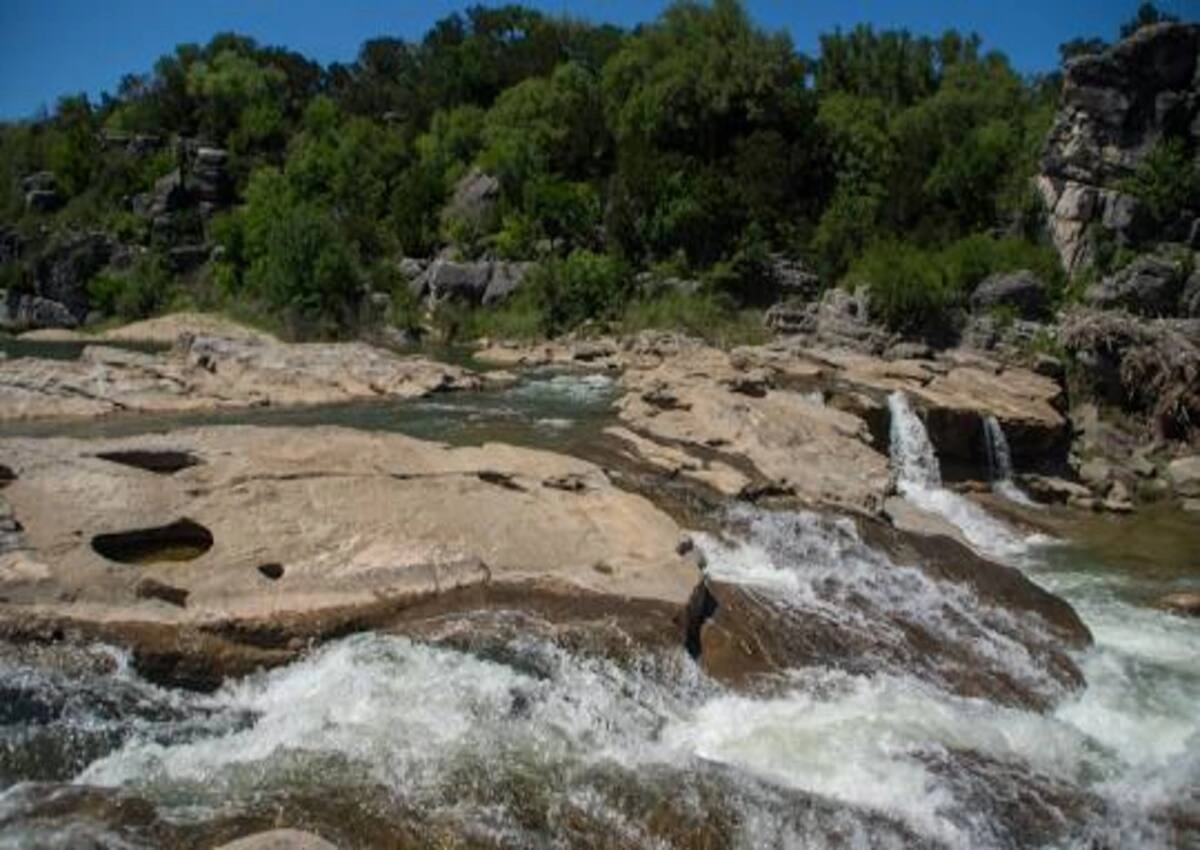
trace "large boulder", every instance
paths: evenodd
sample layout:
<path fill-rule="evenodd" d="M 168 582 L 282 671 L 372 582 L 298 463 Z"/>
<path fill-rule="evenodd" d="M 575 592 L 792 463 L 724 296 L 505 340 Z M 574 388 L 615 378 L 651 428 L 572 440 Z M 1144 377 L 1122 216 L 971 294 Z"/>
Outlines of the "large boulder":
<path fill-rule="evenodd" d="M 1099 309 L 1122 309 L 1135 314 L 1147 316 L 1172 316 L 1178 312 L 1185 280 L 1186 270 L 1181 259 L 1158 254 L 1148 254 L 1137 257 L 1126 267 L 1092 285 L 1085 294 L 1086 303 Z"/>
<path fill-rule="evenodd" d="M 1045 283 L 1030 270 L 1021 270 L 1013 272 L 993 274 L 981 282 L 969 297 L 972 311 L 985 312 L 1000 308 L 1014 310 L 1021 318 L 1034 319 L 1042 317 L 1046 312 L 1048 300 Z"/>
<path fill-rule="evenodd" d="M 1093 259 L 1089 231 L 1098 225 L 1123 242 L 1134 242 L 1146 237 L 1144 209 L 1122 190 L 1123 183 L 1150 149 L 1167 134 L 1200 136 L 1200 76 L 1196 72 L 1200 40 L 1200 25 L 1192 23 L 1167 23 L 1141 28 L 1132 36 L 1098 54 L 1078 57 L 1066 63 L 1060 107 L 1047 139 L 1038 186 L 1049 214 L 1050 230 L 1066 271 L 1073 272 Z"/>

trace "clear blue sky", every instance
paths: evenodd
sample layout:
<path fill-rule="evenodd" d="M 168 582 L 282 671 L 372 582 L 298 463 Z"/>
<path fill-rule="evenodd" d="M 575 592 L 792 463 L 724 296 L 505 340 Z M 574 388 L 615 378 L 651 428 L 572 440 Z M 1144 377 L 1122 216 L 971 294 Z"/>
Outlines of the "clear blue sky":
<path fill-rule="evenodd" d="M 214 32 L 233 30 L 256 37 L 261 43 L 287 46 L 323 63 L 352 60 L 362 40 L 382 34 L 418 38 L 434 20 L 471 4 L 474 0 L 207 0 L 0 0 L 0 118 L 26 117 L 66 92 L 114 90 L 123 73 L 148 71 L 157 57 L 183 41 L 205 42 Z M 766 28 L 789 30 L 798 48 L 815 54 L 818 33 L 867 21 L 877 27 L 904 27 L 919 33 L 935 33 L 950 27 L 980 32 L 987 46 L 1004 51 L 1020 71 L 1050 70 L 1057 62 L 1056 45 L 1075 36 L 1113 36 L 1120 22 L 1133 14 L 1138 0 L 806 0 L 748 0 L 754 18 Z M 533 0 L 528 4 L 553 12 L 628 25 L 654 17 L 666 0 Z M 1200 0 L 1159 0 L 1159 8 L 1190 20 L 1200 19 Z"/>

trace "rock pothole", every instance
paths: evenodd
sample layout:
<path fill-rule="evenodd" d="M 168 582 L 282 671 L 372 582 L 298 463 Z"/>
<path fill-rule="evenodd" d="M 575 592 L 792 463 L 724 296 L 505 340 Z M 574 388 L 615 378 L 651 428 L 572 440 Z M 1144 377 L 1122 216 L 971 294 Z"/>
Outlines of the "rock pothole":
<path fill-rule="evenodd" d="M 173 586 L 151 578 L 141 580 L 135 589 L 136 597 L 143 599 L 156 599 L 184 609 L 190 592 L 186 589 Z"/>
<path fill-rule="evenodd" d="M 264 577 L 272 581 L 276 581 L 283 577 L 285 570 L 281 564 L 277 563 L 265 563 L 257 566 L 257 571 Z"/>
<path fill-rule="evenodd" d="M 162 475 L 171 475 L 184 469 L 204 463 L 198 458 L 189 452 L 178 450 L 164 450 L 132 449 L 100 453 L 95 456 L 100 459 Z"/>
<path fill-rule="evenodd" d="M 104 558 L 121 563 L 138 564 L 161 562 L 178 562 L 194 560 L 212 548 L 214 539 L 210 531 L 194 521 L 184 518 L 168 525 L 122 532 L 98 535 L 92 539 L 92 548 Z"/>
<path fill-rule="evenodd" d="M 0 489 L 3 489 L 17 479 L 16 473 L 8 466 L 0 464 Z"/>

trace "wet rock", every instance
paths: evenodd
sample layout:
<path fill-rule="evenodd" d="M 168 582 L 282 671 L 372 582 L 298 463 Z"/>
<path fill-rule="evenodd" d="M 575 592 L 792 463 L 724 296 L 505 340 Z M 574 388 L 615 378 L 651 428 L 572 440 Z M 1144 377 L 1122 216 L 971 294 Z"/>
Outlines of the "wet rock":
<path fill-rule="evenodd" d="M 835 573 L 817 581 L 793 597 L 769 585 L 732 584 L 710 577 L 692 600 L 693 650 L 703 668 L 716 679 L 738 688 L 769 694 L 789 687 L 786 671 L 824 665 L 863 676 L 897 668 L 965 696 L 986 698 L 1004 704 L 1044 711 L 1083 684 L 1083 677 L 1065 648 L 1084 648 L 1092 638 L 1069 604 L 1037 587 L 1015 569 L 987 561 L 965 545 L 946 537 L 900 532 L 876 521 L 863 519 L 858 522 L 864 542 L 890 555 L 886 558 L 854 547 L 863 545 L 846 539 L 838 550 L 846 557 L 859 557 L 880 573 L 875 582 L 887 582 L 886 573 L 913 567 L 937 584 L 965 589 L 980 605 L 974 612 L 979 626 L 1022 645 L 1042 671 L 1039 677 L 1018 676 L 983 649 L 982 636 L 936 624 L 902 605 L 892 606 L 873 593 L 862 593 L 849 572 L 843 582 Z"/>
<path fill-rule="evenodd" d="M 1030 474 L 1021 476 L 1019 480 L 1022 488 L 1029 496 L 1039 502 L 1050 504 L 1066 504 L 1091 498 L 1091 490 L 1081 484 L 1054 477 Z"/>
<path fill-rule="evenodd" d="M 1114 471 L 1112 465 L 1103 458 L 1093 458 L 1082 464 L 1079 469 L 1079 478 L 1094 491 L 1102 495 L 1106 494 L 1112 483 Z"/>
<path fill-rule="evenodd" d="M 1183 289 L 1185 271 L 1182 263 L 1178 260 L 1159 255 L 1142 255 L 1121 270 L 1092 285 L 1085 294 L 1085 302 L 1096 309 L 1123 309 L 1135 314 L 1147 316 L 1171 316 L 1176 314 Z"/>
<path fill-rule="evenodd" d="M 289 829 L 278 829 L 265 832 L 257 833 L 219 846 L 214 850 L 337 850 L 336 846 L 312 833 Z"/>
<path fill-rule="evenodd" d="M 970 296 L 971 309 L 978 312 L 984 312 L 1001 308 L 1014 310 L 1021 318 L 1034 319 L 1044 316 L 1047 308 L 1047 294 L 1044 282 L 1028 269 L 1012 272 L 993 274 L 981 282 Z"/>
<path fill-rule="evenodd" d="M 1184 591 L 1180 591 L 1163 596 L 1158 602 L 1159 607 L 1177 614 L 1195 617 L 1200 617 L 1200 593 Z"/>

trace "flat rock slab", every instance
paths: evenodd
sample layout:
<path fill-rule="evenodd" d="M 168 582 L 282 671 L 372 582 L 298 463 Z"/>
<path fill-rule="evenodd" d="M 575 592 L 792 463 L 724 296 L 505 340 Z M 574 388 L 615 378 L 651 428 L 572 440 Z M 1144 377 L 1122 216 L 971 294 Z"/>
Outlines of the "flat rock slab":
<path fill-rule="evenodd" d="M 586 597 L 593 612 L 639 604 L 682 615 L 700 577 L 697 566 L 675 552 L 682 535 L 676 523 L 646 500 L 616 488 L 598 467 L 565 456 L 504 445 L 452 448 L 403 436 L 333 428 L 222 427 L 119 440 L 13 439 L 0 441 L 0 455 L 17 475 L 3 495 L 23 527 L 23 547 L 0 557 L 0 625 L 62 620 L 130 642 L 178 640 L 184 626 L 219 635 L 253 633 L 260 648 L 279 649 L 292 634 L 322 634 L 364 611 L 392 610 L 462 595 L 465 604 L 478 604 L 480 588 L 523 587 L 549 596 Z M 138 457 L 134 450 L 152 458 L 155 451 L 184 452 L 196 462 L 170 474 L 100 457 Z"/>
<path fill-rule="evenodd" d="M 828 406 L 804 393 L 774 388 L 763 376 L 738 367 L 728 354 L 714 349 L 699 349 L 646 369 L 628 368 L 621 381 L 627 392 L 618 405 L 622 421 L 635 432 L 695 454 L 705 452 L 747 462 L 759 473 L 764 489 L 775 489 L 814 504 L 827 504 L 869 512 L 878 511 L 889 487 L 887 446 L 873 446 L 873 438 L 863 419 Z M 684 475 L 712 484 L 709 467 L 676 461 Z M 652 461 L 661 451 L 647 451 L 646 444 L 630 443 Z"/>
<path fill-rule="evenodd" d="M 422 357 L 403 357 L 360 343 L 330 344 L 285 344 L 261 336 L 198 336 L 185 334 L 173 350 L 162 354 L 150 354 L 103 346 L 88 346 L 77 361 L 16 358 L 0 361 L 0 421 L 58 418 L 87 418 L 120 412 L 165 413 L 272 405 L 310 405 L 382 398 L 407 398 L 445 390 L 478 388 L 481 384 L 475 374 L 456 366 L 434 362 Z"/>

